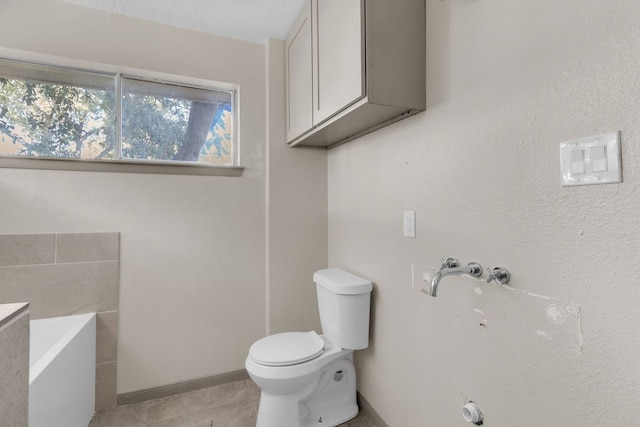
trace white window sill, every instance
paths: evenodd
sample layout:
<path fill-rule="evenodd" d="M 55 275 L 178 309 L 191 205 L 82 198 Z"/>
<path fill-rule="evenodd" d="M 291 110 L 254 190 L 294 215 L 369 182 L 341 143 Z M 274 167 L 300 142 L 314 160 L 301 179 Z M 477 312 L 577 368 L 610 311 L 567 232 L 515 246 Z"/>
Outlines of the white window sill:
<path fill-rule="evenodd" d="M 193 163 L 140 161 L 132 160 L 94 160 L 60 159 L 20 157 L 0 157 L 0 168 L 57 170 L 74 171 L 101 172 L 136 173 L 157 174 L 196 175 L 213 176 L 239 177 L 243 175 L 244 167 L 238 166 L 222 166 Z"/>

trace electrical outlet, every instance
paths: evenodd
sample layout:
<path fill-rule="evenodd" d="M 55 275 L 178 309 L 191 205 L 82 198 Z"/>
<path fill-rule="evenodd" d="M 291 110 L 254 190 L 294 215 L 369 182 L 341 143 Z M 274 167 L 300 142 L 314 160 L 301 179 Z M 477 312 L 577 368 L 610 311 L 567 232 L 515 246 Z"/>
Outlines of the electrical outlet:
<path fill-rule="evenodd" d="M 415 225 L 415 211 L 403 211 L 403 237 L 416 238 Z"/>

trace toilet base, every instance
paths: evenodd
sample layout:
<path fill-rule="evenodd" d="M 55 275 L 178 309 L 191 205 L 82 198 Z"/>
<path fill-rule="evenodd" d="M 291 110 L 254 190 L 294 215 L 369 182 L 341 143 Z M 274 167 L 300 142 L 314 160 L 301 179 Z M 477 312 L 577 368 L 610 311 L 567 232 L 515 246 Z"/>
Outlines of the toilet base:
<path fill-rule="evenodd" d="M 286 399 L 282 399 L 283 396 L 270 396 L 263 393 L 260 399 L 261 407 L 259 411 L 256 427 L 332 427 L 337 426 L 354 418 L 358 415 L 359 409 L 356 404 L 341 408 L 332 413 L 326 413 L 314 419 L 307 417 L 300 419 L 301 416 L 298 403 Z M 299 422 L 294 421 L 297 418 Z"/>
<path fill-rule="evenodd" d="M 323 416 L 320 416 L 316 419 L 305 418 L 302 423 L 301 427 L 334 427 L 346 422 L 354 418 L 358 415 L 359 410 L 358 406 L 356 404 L 340 409 L 332 413 L 327 413 Z"/>
<path fill-rule="evenodd" d="M 262 390 L 256 427 L 333 427 L 345 422 L 357 416 L 359 410 L 356 401 L 355 369 L 353 363 L 351 353 L 349 355 L 333 361 L 328 364 L 308 388 L 298 393 L 290 394 L 277 394 Z"/>

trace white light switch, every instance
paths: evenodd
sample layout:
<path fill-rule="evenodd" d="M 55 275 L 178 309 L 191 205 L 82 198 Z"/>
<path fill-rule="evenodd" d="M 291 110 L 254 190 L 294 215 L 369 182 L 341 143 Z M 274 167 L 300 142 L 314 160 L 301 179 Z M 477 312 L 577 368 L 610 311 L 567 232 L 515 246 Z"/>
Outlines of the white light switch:
<path fill-rule="evenodd" d="M 415 227 L 415 211 L 403 211 L 403 237 L 416 238 Z"/>
<path fill-rule="evenodd" d="M 573 148 L 571 151 L 571 173 L 575 175 L 582 174 L 586 173 L 586 168 L 584 160 L 584 151 L 580 148 Z"/>
<path fill-rule="evenodd" d="M 600 184 L 622 182 L 621 169 L 620 138 L 620 132 L 600 135 L 560 143 L 560 152 L 562 175 L 562 185 L 566 186 Z"/>
<path fill-rule="evenodd" d="M 590 148 L 590 155 L 592 170 L 594 172 L 607 172 L 608 168 L 607 162 L 606 147 L 602 146 L 594 146 Z"/>

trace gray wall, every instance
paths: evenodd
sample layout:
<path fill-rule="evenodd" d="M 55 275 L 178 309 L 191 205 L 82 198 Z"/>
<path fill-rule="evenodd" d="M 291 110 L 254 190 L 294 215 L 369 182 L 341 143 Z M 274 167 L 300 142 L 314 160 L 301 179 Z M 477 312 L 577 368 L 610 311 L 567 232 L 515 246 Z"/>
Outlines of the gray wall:
<path fill-rule="evenodd" d="M 329 262 L 375 281 L 371 348 L 356 353 L 360 391 L 391 426 L 466 426 L 460 412 L 466 399 L 476 400 L 491 426 L 556 426 L 571 427 L 636 425 L 639 414 L 637 402 L 640 385 L 639 334 L 640 271 L 635 267 L 640 251 L 640 167 L 640 78 L 640 3 L 632 0 L 613 1 L 427 0 L 427 111 L 329 151 Z M 560 187 L 559 143 L 568 140 L 621 130 L 624 183 L 570 188 Z M 448 277 L 442 281 L 437 299 L 412 290 L 412 266 L 420 273 L 439 266 L 439 257 L 457 256 L 463 264 L 475 260 L 487 267 L 503 265 L 512 271 L 511 290 L 468 278 Z M 402 210 L 416 210 L 417 238 L 402 238 Z"/>

